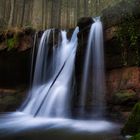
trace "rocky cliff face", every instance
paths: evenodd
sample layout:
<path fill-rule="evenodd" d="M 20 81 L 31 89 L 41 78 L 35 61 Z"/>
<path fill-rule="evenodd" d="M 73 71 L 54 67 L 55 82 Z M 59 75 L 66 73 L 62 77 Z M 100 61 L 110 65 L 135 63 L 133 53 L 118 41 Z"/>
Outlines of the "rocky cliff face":
<path fill-rule="evenodd" d="M 140 58 L 139 60 L 140 48 L 140 38 L 139 34 L 140 32 L 139 27 L 136 23 L 140 23 L 139 20 L 140 19 L 139 12 L 134 10 L 138 8 L 139 5 L 135 4 L 121 3 L 115 7 L 105 10 L 102 17 L 104 28 L 104 43 L 106 75 L 106 83 L 107 87 L 106 92 L 107 105 L 109 110 L 113 112 L 117 112 L 120 117 L 121 115 L 124 120 L 131 110 L 133 106 L 140 98 L 140 90 L 139 79 L 140 75 L 139 70 Z M 80 90 L 83 65 L 85 52 L 87 44 L 87 39 L 90 27 L 92 23 L 90 18 L 84 18 L 79 20 L 78 24 L 80 27 L 80 32 L 78 36 L 79 40 L 78 49 L 76 57 L 76 69 L 77 91 L 77 97 L 76 102 L 78 99 L 80 94 Z M 115 12 L 122 6 L 122 14 Z M 135 43 L 131 40 L 135 36 L 136 38 Z M 86 104 L 90 106 L 90 102 Z M 136 45 L 132 45 L 132 41 L 134 44 Z M 129 8 L 127 9 L 127 4 Z M 139 2 L 135 1 L 137 3 Z M 77 106 L 77 104 L 74 105 Z"/>

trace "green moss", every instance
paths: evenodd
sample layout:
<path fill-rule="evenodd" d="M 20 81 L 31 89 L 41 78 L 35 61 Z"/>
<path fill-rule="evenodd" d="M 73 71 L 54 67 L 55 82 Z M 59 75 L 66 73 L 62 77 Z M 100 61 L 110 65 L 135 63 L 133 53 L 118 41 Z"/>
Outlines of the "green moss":
<path fill-rule="evenodd" d="M 0 111 L 5 111 L 9 109 L 7 108 L 14 108 L 14 105 L 15 107 L 18 101 L 16 97 L 12 96 L 5 96 L 4 98 L 0 99 Z"/>
<path fill-rule="evenodd" d="M 123 129 L 122 130 L 122 134 L 127 135 L 127 134 L 132 135 L 134 135 L 140 132 L 140 102 L 136 104 L 133 109 L 131 114 L 128 119 L 128 120 L 125 125 Z"/>
<path fill-rule="evenodd" d="M 15 37 L 11 38 L 8 38 L 6 41 L 8 49 L 8 51 L 14 48 L 17 42 L 17 38 Z"/>
<path fill-rule="evenodd" d="M 130 139 L 131 140 L 140 140 L 140 133 L 137 134 Z"/>
<path fill-rule="evenodd" d="M 132 100 L 136 98 L 136 93 L 132 90 L 122 90 L 118 92 L 114 95 L 114 99 L 115 103 L 120 104 L 125 102 L 128 101 Z"/>

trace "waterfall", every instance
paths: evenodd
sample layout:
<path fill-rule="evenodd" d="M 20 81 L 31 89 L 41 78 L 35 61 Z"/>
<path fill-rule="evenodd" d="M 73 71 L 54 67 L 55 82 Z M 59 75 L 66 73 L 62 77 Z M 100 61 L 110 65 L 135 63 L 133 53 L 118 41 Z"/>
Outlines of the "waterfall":
<path fill-rule="evenodd" d="M 95 21 L 91 27 L 85 58 L 84 68 L 83 73 L 83 78 L 81 87 L 81 103 L 83 106 L 81 112 L 86 113 L 86 108 L 83 108 L 86 104 L 86 99 L 88 95 L 88 92 L 92 91 L 93 112 L 100 120 L 91 120 L 87 119 L 81 120 L 71 118 L 71 101 L 74 91 L 75 84 L 74 79 L 74 65 L 77 46 L 77 35 L 79 31 L 79 27 L 76 27 L 70 40 L 67 39 L 67 35 L 66 31 L 60 31 L 58 37 L 58 42 L 56 45 L 54 36 L 55 30 L 51 29 L 45 31 L 42 36 L 39 47 L 37 49 L 37 56 L 33 61 L 36 61 L 33 72 L 33 79 L 31 88 L 29 92 L 28 96 L 20 109 L 15 112 L 11 113 L 1 114 L 0 119 L 0 139 L 10 134 L 19 134 L 16 138 L 26 139 L 26 135 L 24 138 L 24 134 L 27 135 L 27 139 L 67 139 L 71 139 L 75 140 L 80 139 L 89 139 L 88 137 L 91 136 L 90 139 L 95 139 L 91 134 L 98 134 L 99 132 L 103 133 L 103 138 L 105 133 L 110 134 L 107 132 L 114 130 L 118 127 L 112 123 L 107 121 L 103 117 L 105 104 L 104 97 L 105 88 L 104 83 L 104 72 L 103 49 L 102 24 L 97 17 Z M 53 39 L 53 43 L 49 42 Z M 41 131 L 43 132 L 41 136 Z M 31 63 L 34 65 L 34 62 Z M 30 134 L 32 135 L 30 138 Z"/>
<path fill-rule="evenodd" d="M 53 30 L 50 29 L 45 31 L 41 39 L 39 47 L 37 56 L 36 61 L 34 76 L 32 89 L 29 94 L 28 101 L 25 106 L 22 110 L 22 112 L 30 114 L 34 116 L 49 117 L 68 117 L 70 114 L 69 109 L 70 111 L 70 101 L 73 84 L 72 77 L 73 77 L 74 63 L 77 45 L 77 33 L 79 32 L 79 28 L 77 27 L 73 33 L 73 34 L 70 41 L 67 39 L 67 35 L 66 31 L 61 31 L 61 37 L 59 41 L 57 42 L 60 42 L 58 46 L 53 46 L 52 50 L 52 54 L 50 59 L 48 59 L 48 52 L 50 47 L 48 42 L 49 42 L 50 35 Z"/>
<path fill-rule="evenodd" d="M 104 97 L 105 93 L 105 83 L 104 64 L 104 58 L 103 41 L 103 37 L 102 24 L 99 17 L 96 18 L 92 20 L 95 20 L 90 29 L 90 31 L 88 39 L 88 43 L 85 56 L 85 59 L 83 71 L 83 76 L 81 84 L 81 96 L 80 103 L 82 107 L 81 108 L 81 113 L 82 115 L 85 114 L 86 107 L 86 98 L 88 93 L 93 95 L 88 95 L 88 96 L 92 97 L 92 112 L 95 117 L 102 117 L 104 113 L 105 103 Z"/>

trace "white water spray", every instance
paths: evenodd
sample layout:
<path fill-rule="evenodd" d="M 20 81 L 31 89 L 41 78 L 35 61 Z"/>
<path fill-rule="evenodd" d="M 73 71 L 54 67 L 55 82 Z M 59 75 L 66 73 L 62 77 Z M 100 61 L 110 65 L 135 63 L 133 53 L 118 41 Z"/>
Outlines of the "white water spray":
<path fill-rule="evenodd" d="M 86 132 L 93 132 L 97 133 L 98 132 L 109 131 L 115 128 L 113 124 L 109 122 L 102 120 L 98 121 L 80 120 L 68 119 L 70 116 L 70 102 L 71 96 L 74 91 L 73 87 L 73 79 L 74 63 L 77 45 L 77 35 L 79 31 L 78 26 L 74 32 L 72 36 L 70 41 L 67 39 L 65 31 L 61 31 L 61 39 L 57 42 L 59 42 L 57 47 L 53 46 L 51 59 L 48 59 L 49 51 L 50 47 L 48 41 L 49 43 L 49 37 L 52 31 L 52 29 L 45 31 L 41 39 L 36 60 L 35 70 L 34 75 L 32 88 L 27 99 L 23 105 L 20 111 L 15 112 L 6 114 L 0 117 L 0 135 L 11 134 L 23 132 L 28 132 L 34 130 L 46 130 L 48 134 L 50 130 L 60 129 L 69 130 L 68 135 L 72 133 L 75 135 L 75 132 Z M 103 93 L 104 87 L 104 66 L 102 58 L 103 58 L 102 31 L 101 26 L 101 22 L 98 20 L 92 25 L 88 42 L 89 42 L 87 49 L 87 56 L 85 61 L 84 78 L 82 88 L 83 86 L 83 93 L 87 88 L 86 82 L 87 82 L 88 69 L 91 49 L 93 51 L 94 59 L 97 61 L 93 61 L 94 69 L 94 81 L 93 85 L 95 93 L 99 93 L 94 95 L 97 101 L 96 106 L 97 112 L 95 113 L 101 114 L 104 103 Z M 85 92 L 82 97 L 81 102 L 84 103 Z M 91 44 L 95 44 L 93 48 Z M 43 138 L 48 139 L 48 136 Z M 77 137 L 74 138 L 77 139 Z"/>

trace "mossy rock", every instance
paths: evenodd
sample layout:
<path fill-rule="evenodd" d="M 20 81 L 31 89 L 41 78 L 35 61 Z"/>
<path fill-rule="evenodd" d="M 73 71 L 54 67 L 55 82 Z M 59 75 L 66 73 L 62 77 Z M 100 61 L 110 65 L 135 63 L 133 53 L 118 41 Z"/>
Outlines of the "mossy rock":
<path fill-rule="evenodd" d="M 13 37 L 14 38 L 10 38 L 6 40 L 8 49 L 9 50 L 13 49 L 16 45 L 17 41 L 17 38 Z"/>
<path fill-rule="evenodd" d="M 140 133 L 137 134 L 130 139 L 131 140 L 140 140 Z"/>
<path fill-rule="evenodd" d="M 18 98 L 14 96 L 5 96 L 4 98 L 0 98 L 0 111 L 11 111 L 16 110 L 17 104 L 19 104 Z"/>
<path fill-rule="evenodd" d="M 122 134 L 125 135 L 134 135 L 140 132 L 140 102 L 138 102 L 134 107 L 131 114 L 130 115 L 127 122 L 126 123 L 123 129 L 122 130 Z"/>
<path fill-rule="evenodd" d="M 124 104 L 128 102 L 130 102 L 128 103 L 132 102 L 136 100 L 136 94 L 133 90 L 129 89 L 131 90 L 121 90 L 115 93 L 114 98 L 114 103 L 117 104 Z"/>

